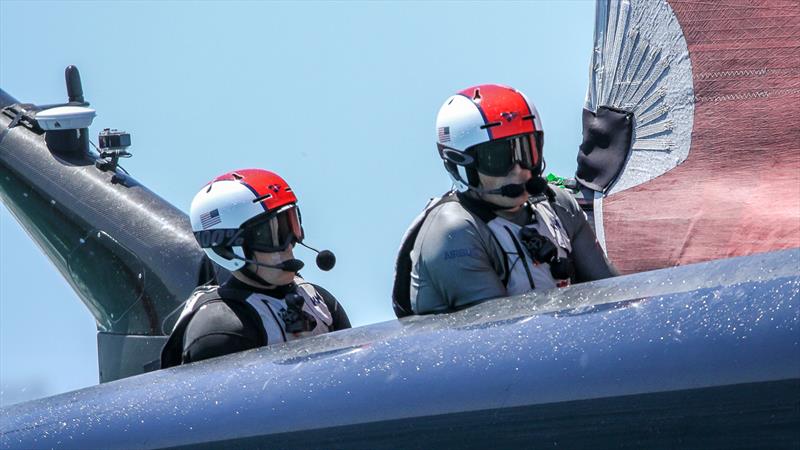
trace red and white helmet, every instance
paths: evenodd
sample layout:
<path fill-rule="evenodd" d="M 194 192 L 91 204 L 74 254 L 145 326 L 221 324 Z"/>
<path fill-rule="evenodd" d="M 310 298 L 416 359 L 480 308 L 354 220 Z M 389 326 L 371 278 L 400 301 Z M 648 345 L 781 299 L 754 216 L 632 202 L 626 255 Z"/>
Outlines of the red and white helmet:
<path fill-rule="evenodd" d="M 190 219 L 195 238 L 211 260 L 229 271 L 242 270 L 247 263 L 242 259 L 249 259 L 245 249 L 272 252 L 285 250 L 290 244 L 303 241 L 303 234 L 296 196 L 287 182 L 275 173 L 260 169 L 243 169 L 220 175 L 205 186 L 193 199 L 190 209 Z"/>
<path fill-rule="evenodd" d="M 478 186 L 479 182 L 477 174 L 478 163 L 475 149 L 481 148 L 480 144 L 494 142 L 509 141 L 513 149 L 521 147 L 518 143 L 523 142 L 525 151 L 530 150 L 530 156 L 526 155 L 526 160 L 530 162 L 534 175 L 539 175 L 542 169 L 543 132 L 540 118 L 535 107 L 521 92 L 509 87 L 492 84 L 487 84 L 467 88 L 450 97 L 440 109 L 436 121 L 437 147 L 447 169 L 460 190 Z"/>

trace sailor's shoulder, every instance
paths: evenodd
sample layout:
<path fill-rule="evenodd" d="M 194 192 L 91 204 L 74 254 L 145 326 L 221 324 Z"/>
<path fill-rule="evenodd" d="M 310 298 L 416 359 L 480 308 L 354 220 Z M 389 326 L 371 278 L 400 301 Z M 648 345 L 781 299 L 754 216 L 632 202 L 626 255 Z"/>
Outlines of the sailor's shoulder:
<path fill-rule="evenodd" d="M 321 287 L 304 279 L 299 276 L 295 276 L 294 281 L 294 290 L 291 292 L 297 293 L 302 295 L 304 293 L 311 298 L 321 296 L 321 290 L 323 290 Z"/>
<path fill-rule="evenodd" d="M 414 246 L 416 252 L 412 257 L 413 261 L 421 260 L 428 264 L 439 262 L 450 262 L 452 255 L 468 253 L 472 254 L 492 242 L 492 233 L 487 224 L 478 219 L 456 201 L 440 205 L 430 214 L 421 228 Z"/>
<path fill-rule="evenodd" d="M 235 297 L 230 298 L 221 294 L 218 289 L 204 289 L 199 292 L 195 291 L 196 296 L 193 296 L 187 304 L 184 311 L 187 319 L 191 323 L 217 323 L 220 327 L 231 330 L 239 328 L 254 312 L 251 305 L 239 298 Z"/>
<path fill-rule="evenodd" d="M 457 201 L 447 201 L 434 206 L 429 212 L 422 226 L 422 233 L 447 233 L 459 230 L 470 229 L 475 227 L 475 218 L 466 208 Z"/>
<path fill-rule="evenodd" d="M 198 296 L 205 295 L 216 292 L 220 286 L 218 285 L 203 285 L 196 287 L 193 291 L 191 295 L 194 296 Z"/>
<path fill-rule="evenodd" d="M 582 211 L 578 201 L 578 197 L 581 196 L 580 190 L 564 184 L 548 183 L 549 200 L 551 205 L 563 208 L 572 214 L 577 214 Z"/>
<path fill-rule="evenodd" d="M 203 305 L 220 298 L 217 291 L 220 286 L 214 285 L 203 285 L 196 288 L 185 301 L 181 312 L 173 328 L 173 333 L 185 322 L 193 316 Z"/>
<path fill-rule="evenodd" d="M 265 344 L 258 315 L 251 311 L 244 305 L 237 302 L 227 302 L 223 300 L 206 302 L 188 319 L 182 340 L 184 344 L 184 352 L 189 352 L 196 355 L 210 351 L 221 355 L 248 348 L 252 348 Z M 247 343 L 244 348 L 240 348 L 242 339 Z"/>
<path fill-rule="evenodd" d="M 186 308 L 190 309 L 194 309 L 194 306 L 199 303 L 205 301 L 215 298 L 219 297 L 219 285 L 204 285 L 196 288 L 192 293 L 187 301 Z"/>

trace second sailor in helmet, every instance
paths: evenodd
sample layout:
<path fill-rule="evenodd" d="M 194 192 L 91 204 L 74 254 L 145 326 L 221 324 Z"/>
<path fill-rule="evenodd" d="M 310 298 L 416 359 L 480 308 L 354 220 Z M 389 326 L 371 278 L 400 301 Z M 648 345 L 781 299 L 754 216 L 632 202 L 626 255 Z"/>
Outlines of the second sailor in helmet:
<path fill-rule="evenodd" d="M 395 313 L 399 316 L 453 311 L 484 300 L 614 276 L 618 274 L 606 257 L 577 202 L 568 192 L 548 185 L 541 175 L 544 167 L 542 150 L 544 141 L 541 119 L 534 105 L 520 92 L 510 87 L 489 84 L 470 87 L 448 98 L 440 109 L 436 122 L 437 149 L 446 169 L 454 181 L 455 189 L 432 201 L 407 231 L 397 258 L 393 298 Z"/>
<path fill-rule="evenodd" d="M 304 265 L 294 257 L 294 245 L 303 244 L 304 234 L 296 196 L 286 181 L 275 173 L 260 169 L 246 169 L 226 173 L 215 178 L 200 190 L 191 204 L 190 219 L 195 238 L 211 260 L 231 273 L 231 278 L 221 286 L 206 286 L 198 288 L 188 300 L 162 353 L 161 367 L 169 367 L 270 344 L 351 327 L 347 315 L 335 298 L 324 289 L 300 278 L 297 273 Z M 329 270 L 335 261 L 331 252 L 319 252 L 317 262 L 322 270 Z"/>

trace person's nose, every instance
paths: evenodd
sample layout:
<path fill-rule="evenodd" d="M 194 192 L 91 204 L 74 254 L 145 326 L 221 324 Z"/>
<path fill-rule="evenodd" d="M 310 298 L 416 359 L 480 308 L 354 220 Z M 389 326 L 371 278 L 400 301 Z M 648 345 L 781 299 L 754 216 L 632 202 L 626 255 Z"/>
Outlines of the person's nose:
<path fill-rule="evenodd" d="M 525 177 L 525 178 L 529 178 L 531 176 L 531 172 L 529 169 L 525 168 L 522 167 L 519 162 L 515 162 L 509 175 L 513 176 L 517 176 L 521 175 Z"/>

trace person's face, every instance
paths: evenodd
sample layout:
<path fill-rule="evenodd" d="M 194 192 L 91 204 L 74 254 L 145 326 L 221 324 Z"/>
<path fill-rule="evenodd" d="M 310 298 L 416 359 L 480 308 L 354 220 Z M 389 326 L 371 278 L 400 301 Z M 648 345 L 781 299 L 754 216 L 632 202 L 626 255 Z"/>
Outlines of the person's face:
<path fill-rule="evenodd" d="M 289 272 L 279 269 L 253 265 L 251 263 L 250 268 L 261 280 L 267 284 L 277 286 L 287 285 L 292 282 L 297 273 Z M 293 251 L 294 244 L 288 246 L 286 250 L 279 252 L 273 252 L 267 253 L 265 252 L 253 251 L 252 259 L 260 263 L 271 265 L 276 265 L 288 260 L 294 258 Z"/>
<path fill-rule="evenodd" d="M 522 168 L 517 162 L 513 167 L 509 173 L 504 176 L 490 176 L 478 172 L 480 183 L 480 188 L 488 190 L 497 189 L 509 184 L 525 184 L 532 176 L 531 170 Z M 482 199 L 495 205 L 514 211 L 526 203 L 528 197 L 528 193 L 524 191 L 517 197 L 508 197 L 497 194 L 479 194 Z"/>

